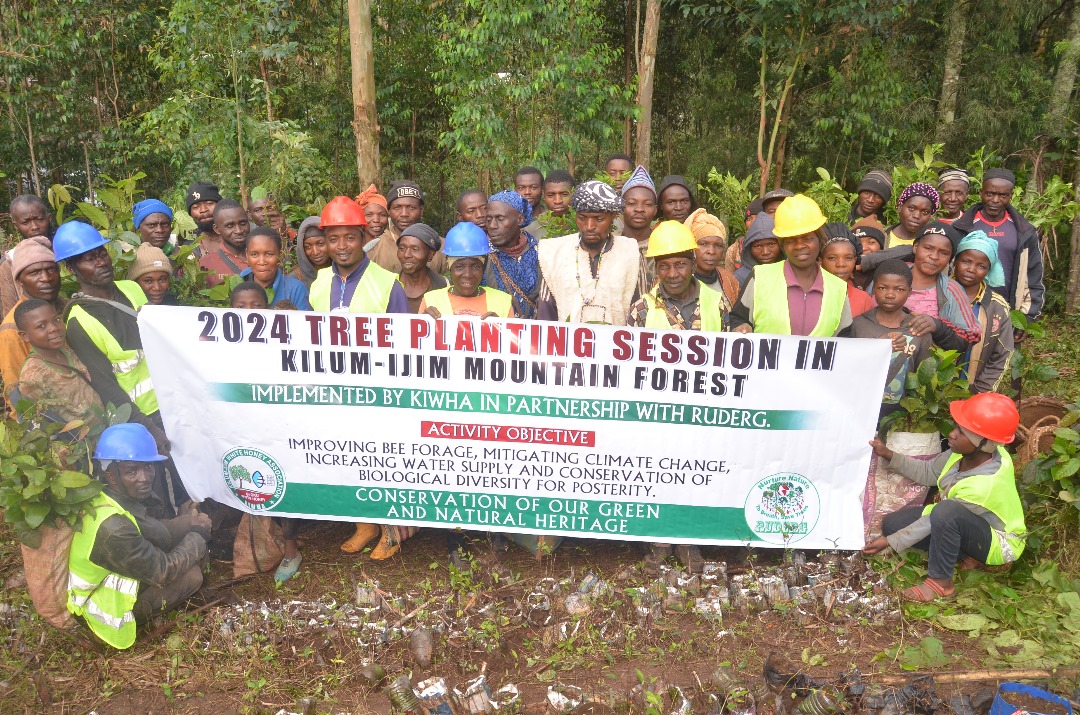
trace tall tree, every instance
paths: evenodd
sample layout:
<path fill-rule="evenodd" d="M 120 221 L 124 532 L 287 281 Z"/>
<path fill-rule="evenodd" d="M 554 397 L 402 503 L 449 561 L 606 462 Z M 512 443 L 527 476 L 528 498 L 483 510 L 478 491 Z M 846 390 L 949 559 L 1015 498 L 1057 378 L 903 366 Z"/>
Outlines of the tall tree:
<path fill-rule="evenodd" d="M 637 65 L 638 71 L 636 102 L 638 115 L 635 155 L 636 161 L 647 166 L 649 162 L 651 146 L 653 87 L 659 30 L 661 5 L 660 0 L 647 0 L 645 19 Z"/>
<path fill-rule="evenodd" d="M 352 68 L 353 127 L 356 139 L 356 151 L 359 185 L 364 187 L 371 183 L 380 183 L 380 164 L 378 127 L 376 107 L 376 96 L 370 0 L 348 0 L 350 39 L 350 49 Z"/>
<path fill-rule="evenodd" d="M 947 35 L 945 46 L 944 67 L 935 137 L 937 142 L 944 143 L 955 120 L 961 83 L 962 62 L 967 31 L 967 3 L 963 0 L 952 0 L 946 21 Z"/>

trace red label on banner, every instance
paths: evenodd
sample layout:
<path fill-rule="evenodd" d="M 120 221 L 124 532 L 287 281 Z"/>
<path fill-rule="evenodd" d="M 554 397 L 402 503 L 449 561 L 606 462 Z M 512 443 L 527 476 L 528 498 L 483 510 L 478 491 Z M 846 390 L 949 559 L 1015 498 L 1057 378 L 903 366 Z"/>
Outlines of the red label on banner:
<path fill-rule="evenodd" d="M 525 443 L 585 447 L 596 447 L 595 431 L 526 426 L 508 426 L 428 421 L 421 421 L 421 435 L 425 437 L 495 442 Z"/>

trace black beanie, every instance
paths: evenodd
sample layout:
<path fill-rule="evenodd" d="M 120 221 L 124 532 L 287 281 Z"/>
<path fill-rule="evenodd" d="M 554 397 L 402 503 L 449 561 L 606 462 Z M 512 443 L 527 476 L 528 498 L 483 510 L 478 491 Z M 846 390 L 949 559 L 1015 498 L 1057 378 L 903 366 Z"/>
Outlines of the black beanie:
<path fill-rule="evenodd" d="M 208 182 L 194 182 L 188 189 L 186 195 L 186 209 L 190 212 L 192 206 L 196 203 L 204 201 L 212 201 L 217 202 L 222 200 L 222 197 L 217 186 Z"/>

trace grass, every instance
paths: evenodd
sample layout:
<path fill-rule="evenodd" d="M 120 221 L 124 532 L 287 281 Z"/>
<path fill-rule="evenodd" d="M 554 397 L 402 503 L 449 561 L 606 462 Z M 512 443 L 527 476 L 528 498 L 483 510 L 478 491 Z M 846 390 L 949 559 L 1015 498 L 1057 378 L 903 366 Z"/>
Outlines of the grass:
<path fill-rule="evenodd" d="M 1024 350 L 1034 361 L 1045 363 L 1058 371 L 1058 377 L 1034 386 L 1025 386 L 1024 390 L 1025 394 L 1041 394 L 1056 397 L 1070 403 L 1080 399 L 1080 342 L 1077 338 L 1077 324 L 1075 316 L 1047 316 L 1040 321 L 1045 329 L 1045 335 L 1040 338 L 1033 338 Z"/>

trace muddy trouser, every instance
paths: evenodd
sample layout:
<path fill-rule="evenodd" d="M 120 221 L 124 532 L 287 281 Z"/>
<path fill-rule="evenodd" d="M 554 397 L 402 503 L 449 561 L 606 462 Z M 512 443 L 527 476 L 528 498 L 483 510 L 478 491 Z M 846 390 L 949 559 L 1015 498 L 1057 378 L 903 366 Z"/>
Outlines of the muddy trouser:
<path fill-rule="evenodd" d="M 988 522 L 955 500 L 944 500 L 936 504 L 930 515 L 931 535 L 913 546 L 928 551 L 928 574 L 931 579 L 952 580 L 956 563 L 966 556 L 970 556 L 982 563 L 986 561 L 992 541 L 992 531 Z M 919 506 L 899 510 L 885 516 L 882 522 L 882 534 L 888 536 L 912 524 L 922 517 L 923 507 Z"/>
<path fill-rule="evenodd" d="M 175 608 L 189 599 L 203 585 L 203 572 L 201 562 L 185 571 L 172 581 L 162 586 L 157 586 L 146 584 L 140 584 L 137 599 L 133 609 L 133 613 L 137 623 L 142 624 L 147 622 L 154 614 L 166 612 Z"/>
<path fill-rule="evenodd" d="M 167 461 L 156 464 L 156 469 L 153 489 L 166 505 L 167 516 L 171 518 L 177 515 L 179 507 L 191 499 L 179 477 L 174 461 L 170 457 Z M 155 425 L 164 431 L 163 421 L 159 411 L 148 417 Z"/>

